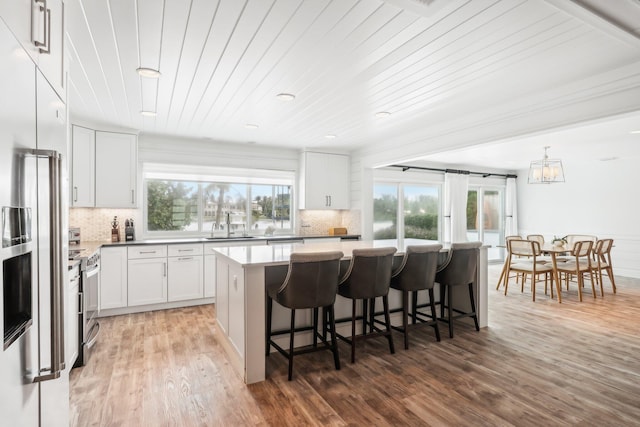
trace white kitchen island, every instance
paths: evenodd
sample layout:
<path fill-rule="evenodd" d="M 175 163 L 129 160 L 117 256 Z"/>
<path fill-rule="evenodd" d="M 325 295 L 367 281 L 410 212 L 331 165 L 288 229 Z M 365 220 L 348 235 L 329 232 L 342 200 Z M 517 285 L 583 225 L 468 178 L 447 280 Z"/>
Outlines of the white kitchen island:
<path fill-rule="evenodd" d="M 240 246 L 213 248 L 216 255 L 216 311 L 217 323 L 220 329 L 219 337 L 235 368 L 248 384 L 265 380 L 265 356 L 266 284 L 275 281 L 281 283 L 286 274 L 291 253 L 296 252 L 343 251 L 346 260 L 350 259 L 353 249 L 394 246 L 398 249 L 397 256 L 401 256 L 406 246 L 418 244 L 431 244 L 436 242 L 406 238 L 404 241 L 389 240 L 304 243 L 285 243 L 267 246 Z M 474 290 L 480 327 L 487 327 L 487 246 L 480 248 L 478 275 Z M 274 303 L 273 330 L 284 329 L 289 326 L 289 311 Z M 337 320 L 351 315 L 351 301 L 338 296 L 335 305 Z M 465 287 L 459 298 L 454 293 L 454 306 L 468 310 L 469 302 Z M 391 309 L 401 306 L 400 293 L 392 289 L 389 295 Z M 311 333 L 296 335 L 296 346 L 310 344 Z M 301 310 L 296 318 L 296 324 L 310 324 L 310 314 Z M 351 327 L 346 323 L 338 326 L 338 331 L 348 335 Z M 394 324 L 401 324 L 400 312 L 391 317 Z M 443 250 L 443 259 L 446 259 L 446 246 Z M 436 285 L 436 300 L 438 297 L 438 290 Z M 289 340 L 285 335 L 281 340 Z"/>

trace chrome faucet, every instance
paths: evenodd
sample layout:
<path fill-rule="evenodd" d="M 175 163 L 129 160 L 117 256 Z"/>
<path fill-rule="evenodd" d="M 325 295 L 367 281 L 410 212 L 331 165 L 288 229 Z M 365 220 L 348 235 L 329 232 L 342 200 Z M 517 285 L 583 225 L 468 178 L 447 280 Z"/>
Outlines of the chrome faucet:
<path fill-rule="evenodd" d="M 230 227 L 231 223 L 230 218 L 230 213 L 227 213 L 226 220 L 226 230 L 227 238 L 228 238 L 232 235 Z"/>

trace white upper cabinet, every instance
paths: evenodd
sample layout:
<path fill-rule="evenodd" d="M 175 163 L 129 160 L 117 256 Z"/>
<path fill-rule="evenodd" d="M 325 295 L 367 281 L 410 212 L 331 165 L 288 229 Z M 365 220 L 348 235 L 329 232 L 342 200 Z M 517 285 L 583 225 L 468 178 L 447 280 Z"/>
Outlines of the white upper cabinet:
<path fill-rule="evenodd" d="M 0 15 L 10 28 L 23 47 L 28 53 L 61 99 L 65 100 L 64 25 L 64 0 L 2 0 L 0 4 Z"/>
<path fill-rule="evenodd" d="M 300 192 L 299 209 L 325 210 L 330 209 L 349 209 L 349 186 L 350 182 L 349 167 L 349 157 L 345 155 L 310 152 L 304 152 L 301 157 L 300 186 Z"/>
<path fill-rule="evenodd" d="M 95 130 L 73 125 L 72 128 L 72 158 L 71 173 L 70 206 L 75 207 L 91 207 L 95 206 Z"/>
<path fill-rule="evenodd" d="M 95 173 L 96 197 L 94 206 L 104 208 L 136 208 L 137 148 L 137 136 L 133 134 L 127 134 L 111 132 L 96 131 L 95 146 L 95 156 L 96 160 Z"/>

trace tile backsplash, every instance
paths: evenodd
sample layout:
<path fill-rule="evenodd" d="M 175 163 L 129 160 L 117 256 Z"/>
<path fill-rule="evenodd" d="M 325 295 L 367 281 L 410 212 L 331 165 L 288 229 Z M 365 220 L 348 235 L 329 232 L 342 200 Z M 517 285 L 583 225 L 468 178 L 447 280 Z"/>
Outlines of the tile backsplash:
<path fill-rule="evenodd" d="M 81 227 L 81 241 L 111 241 L 111 224 L 115 215 L 118 219 L 121 239 L 124 240 L 124 224 L 126 219 L 133 218 L 138 239 L 143 238 L 142 221 L 142 209 L 113 209 L 91 208 L 70 208 L 69 223 L 71 227 Z M 349 234 L 360 234 L 360 210 L 345 211 L 331 210 L 324 211 L 298 210 L 298 224 L 297 235 L 327 235 L 329 227 L 346 227 Z"/>
<path fill-rule="evenodd" d="M 347 211 L 329 210 L 325 211 L 309 210 L 300 210 L 298 213 L 299 235 L 327 235 L 329 227 L 346 227 L 349 234 L 360 234 L 360 212 L 355 210 Z"/>
<path fill-rule="evenodd" d="M 137 209 L 117 209 L 95 208 L 70 208 L 69 213 L 69 223 L 70 227 L 80 227 L 81 231 L 81 241 L 110 241 L 111 237 L 112 221 L 116 215 L 120 232 L 120 239 L 123 241 L 125 237 L 124 235 L 125 219 L 133 219 L 137 235 L 142 232 L 142 217 L 141 210 Z"/>

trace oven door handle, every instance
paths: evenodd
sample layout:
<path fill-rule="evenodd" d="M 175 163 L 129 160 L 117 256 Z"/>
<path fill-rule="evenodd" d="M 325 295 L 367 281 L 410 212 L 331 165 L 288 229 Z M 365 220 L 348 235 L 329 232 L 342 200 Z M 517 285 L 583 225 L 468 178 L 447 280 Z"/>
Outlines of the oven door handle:
<path fill-rule="evenodd" d="M 86 277 L 87 279 L 92 277 L 96 275 L 100 272 L 100 269 L 101 268 L 97 267 L 86 273 Z"/>
<path fill-rule="evenodd" d="M 89 332 L 88 336 L 90 337 L 86 343 L 86 348 L 90 349 L 96 342 L 99 335 L 100 329 L 100 323 L 96 322 L 92 327 Z"/>

